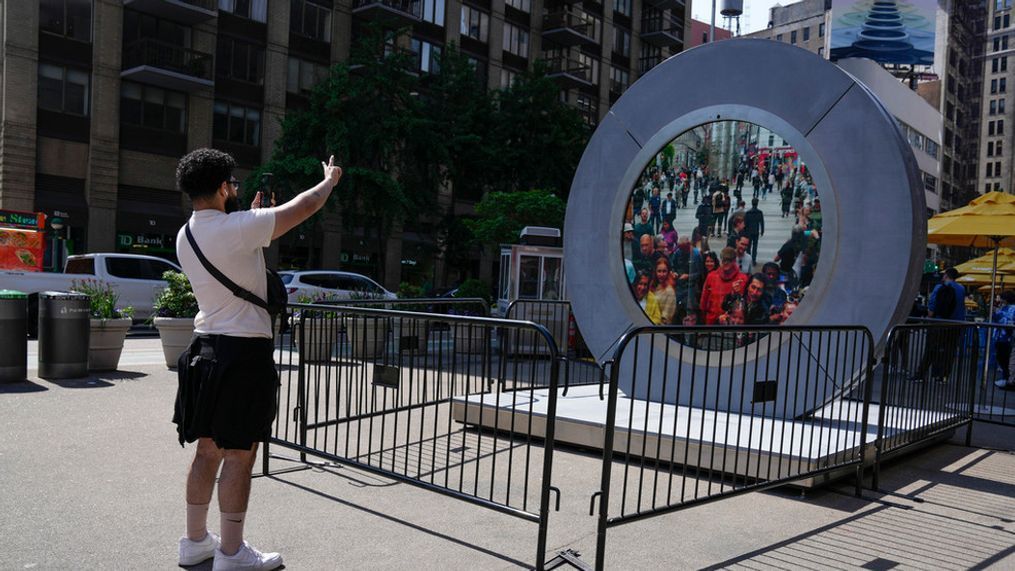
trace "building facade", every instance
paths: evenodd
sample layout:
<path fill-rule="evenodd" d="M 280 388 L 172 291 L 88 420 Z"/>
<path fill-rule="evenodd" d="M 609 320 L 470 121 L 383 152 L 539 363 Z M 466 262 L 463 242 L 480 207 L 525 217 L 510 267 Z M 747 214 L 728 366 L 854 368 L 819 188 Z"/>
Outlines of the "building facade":
<path fill-rule="evenodd" d="M 625 0 L 572 2 L 551 0 L 0 0 L 3 16 L 0 151 L 0 209 L 44 213 L 65 223 L 59 236 L 71 253 L 117 251 L 148 253 L 173 258 L 176 232 L 189 214 L 187 198 L 174 188 L 177 159 L 191 149 L 210 146 L 230 152 L 240 163 L 240 178 L 269 158 L 286 111 L 305 102 L 305 93 L 327 74 L 329 65 L 346 60 L 360 24 L 381 21 L 386 28 L 412 30 L 405 40 L 421 73 L 432 71 L 435 55 L 452 42 L 471 58 L 491 89 L 502 87 L 537 60 L 545 60 L 561 85 L 561 97 L 578 108 L 588 123 L 595 124 L 633 80 L 682 48 L 690 33 L 690 5 L 683 0 Z M 318 250 L 320 266 L 373 273 L 371 254 L 361 248 L 356 229 L 342 223 L 340 213 L 330 212 L 315 235 L 293 234 L 272 252 L 276 260 L 299 260 L 290 251 Z M 386 271 L 385 286 L 394 287 L 407 275 L 422 274 L 428 263 L 415 255 L 425 249 L 416 244 L 403 247 L 404 236 L 397 234 L 388 246 L 396 265 Z M 476 262 L 474 274 L 489 281 L 492 264 Z M 453 206 L 468 212 L 470 203 Z"/>
<path fill-rule="evenodd" d="M 982 56 L 983 72 L 981 91 L 982 107 L 980 111 L 977 190 L 983 192 L 994 191 L 1015 192 L 1012 155 L 1014 110 L 1015 78 L 1015 30 L 1012 26 L 1012 0 L 999 0 L 986 3 L 985 24 Z M 1008 85 L 1013 85 L 1013 91 L 1008 91 Z"/>
<path fill-rule="evenodd" d="M 764 29 L 743 36 L 749 38 L 768 39 L 792 44 L 825 57 L 829 44 L 830 14 L 831 0 L 804 0 L 784 6 L 776 5 L 770 9 L 768 26 Z"/>

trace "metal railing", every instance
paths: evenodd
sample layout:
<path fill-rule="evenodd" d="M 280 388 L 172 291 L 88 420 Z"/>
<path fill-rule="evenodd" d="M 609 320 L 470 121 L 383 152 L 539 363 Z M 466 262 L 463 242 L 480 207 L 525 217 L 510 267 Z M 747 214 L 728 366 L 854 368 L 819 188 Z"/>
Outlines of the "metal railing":
<path fill-rule="evenodd" d="M 683 41 L 683 22 L 673 18 L 664 16 L 662 12 L 655 15 L 643 17 L 641 23 L 641 33 L 645 34 L 663 32 L 671 35 Z"/>
<path fill-rule="evenodd" d="M 1015 426 L 1015 391 L 1010 383 L 1015 382 L 1015 370 L 1009 370 L 1007 380 L 1009 384 L 1007 389 L 1001 387 L 997 384 L 1004 379 L 1001 369 L 1005 368 L 1001 362 L 1007 355 L 1010 367 L 1011 362 L 1010 355 L 999 354 L 996 342 L 1002 336 L 1008 340 L 1010 350 L 1015 344 L 1015 326 L 986 323 L 977 323 L 977 343 L 979 347 L 978 353 L 982 358 L 976 369 L 977 373 L 975 384 L 976 390 L 972 410 L 972 419 L 982 422 L 1007 426 Z"/>
<path fill-rule="evenodd" d="M 367 7 L 381 5 L 417 18 L 421 17 L 422 11 L 422 3 L 418 0 L 355 0 L 353 4 L 353 10 L 357 11 Z"/>
<path fill-rule="evenodd" d="M 202 79 L 208 80 L 212 79 L 212 55 L 206 53 L 150 38 L 145 38 L 132 43 L 125 48 L 123 69 L 128 69 L 144 65 L 168 70 Z"/>
<path fill-rule="evenodd" d="M 866 425 L 871 386 L 869 382 L 874 345 L 868 329 L 860 327 L 642 327 L 626 333 L 619 342 L 610 365 L 600 490 L 592 496 L 592 512 L 599 501 L 596 569 L 604 569 L 608 528 L 735 495 L 846 470 L 856 470 L 856 491 L 859 495 L 867 437 Z M 806 412 L 794 417 L 793 409 Z M 691 407 L 671 403 L 691 402 Z"/>
<path fill-rule="evenodd" d="M 551 76 L 564 74 L 575 77 L 582 81 L 591 82 L 591 66 L 583 63 L 576 58 L 562 57 L 550 57 L 543 60 L 546 65 L 546 73 Z"/>
<path fill-rule="evenodd" d="M 339 305 L 293 305 L 289 317 L 289 333 L 279 337 L 276 355 L 281 377 L 277 415 L 269 444 L 297 451 L 304 463 L 308 455 L 359 468 L 520 518 L 538 524 L 536 568 L 543 568 L 551 494 L 560 492 L 551 484 L 559 371 L 563 368 L 553 337 L 543 326 L 529 322 L 452 314 L 477 300 L 367 300 Z M 540 344 L 538 357 L 510 351 L 505 340 L 521 332 Z M 445 310 L 444 314 L 363 307 L 372 304 Z M 264 453 L 263 473 L 269 474 L 269 458 L 283 457 Z"/>
<path fill-rule="evenodd" d="M 563 10 L 545 14 L 543 18 L 543 32 L 559 29 L 567 29 L 586 37 L 591 38 L 594 31 L 592 22 L 586 17 L 584 13 L 578 10 Z"/>

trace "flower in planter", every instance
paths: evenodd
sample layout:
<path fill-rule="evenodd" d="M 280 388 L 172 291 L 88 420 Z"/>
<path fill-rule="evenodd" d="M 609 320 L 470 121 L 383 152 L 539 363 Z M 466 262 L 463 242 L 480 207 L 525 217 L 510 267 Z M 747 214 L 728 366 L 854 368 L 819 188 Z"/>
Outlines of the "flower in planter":
<path fill-rule="evenodd" d="M 116 308 L 119 297 L 110 284 L 93 279 L 72 281 L 72 290 L 89 296 L 90 304 L 90 318 L 105 320 L 109 319 L 132 318 L 135 310 L 129 306 L 121 308 Z"/>
<path fill-rule="evenodd" d="M 156 298 L 154 304 L 154 317 L 187 318 L 192 318 L 196 316 L 199 310 L 197 301 L 188 278 L 182 272 L 168 271 L 161 276 L 168 284 Z"/>

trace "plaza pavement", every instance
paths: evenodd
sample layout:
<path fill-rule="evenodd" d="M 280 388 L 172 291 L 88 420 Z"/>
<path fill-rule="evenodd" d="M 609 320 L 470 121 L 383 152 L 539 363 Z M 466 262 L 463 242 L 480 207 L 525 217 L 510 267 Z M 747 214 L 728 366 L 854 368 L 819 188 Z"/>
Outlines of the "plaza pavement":
<path fill-rule="evenodd" d="M 762 265 L 766 262 L 773 261 L 778 251 L 790 236 L 792 228 L 796 220 L 795 216 L 782 217 L 780 199 L 778 193 L 769 193 L 766 200 L 759 200 L 759 208 L 764 213 L 765 233 L 759 241 L 758 254 L 754 268 L 756 272 L 761 270 Z M 693 193 L 688 196 L 688 207 L 681 209 L 677 209 L 674 226 L 680 236 L 690 236 L 693 229 L 697 224 L 695 214 L 698 205 L 693 203 Z M 723 237 L 717 238 L 710 238 L 710 248 L 718 253 L 726 244 L 727 234 L 724 227 Z M 751 209 L 751 199 L 753 195 L 753 187 L 747 184 L 744 188 L 743 194 L 747 209 Z M 735 199 L 731 193 L 731 201 Z"/>
<path fill-rule="evenodd" d="M 162 365 L 156 339 L 128 339 L 121 371 L 68 381 L 32 380 L 0 388 L 0 569 L 175 569 L 176 541 L 184 528 L 183 483 L 191 449 L 180 449 L 170 420 L 176 375 Z M 695 568 L 790 569 L 1015 569 L 1015 430 L 979 424 L 974 427 L 974 449 L 962 446 L 962 430 L 951 441 L 889 464 L 882 475 L 882 491 L 854 498 L 848 480 L 804 494 L 788 488 L 762 493 L 752 493 L 609 530 L 607 569 L 690 569 Z M 354 469 L 332 466 L 255 478 L 246 536 L 259 548 L 282 551 L 289 569 L 509 569 L 529 566 L 535 554 L 536 525 Z M 554 483 L 563 489 L 562 511 L 550 514 L 550 549 L 575 548 L 591 562 L 595 545 L 595 519 L 587 515 L 589 495 L 597 483 L 599 463 L 592 454 L 562 450 L 556 455 Z M 295 464 L 272 461 L 275 471 Z M 209 523 L 217 529 L 217 510 L 213 508 Z"/>

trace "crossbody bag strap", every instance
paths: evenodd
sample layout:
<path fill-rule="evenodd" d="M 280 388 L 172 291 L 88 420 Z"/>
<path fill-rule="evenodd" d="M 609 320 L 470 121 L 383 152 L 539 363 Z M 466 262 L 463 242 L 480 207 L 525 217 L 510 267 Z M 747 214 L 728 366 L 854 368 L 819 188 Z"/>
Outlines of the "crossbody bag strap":
<path fill-rule="evenodd" d="M 212 264 L 204 255 L 193 236 L 188 222 L 185 226 L 185 231 L 189 242 L 202 265 L 209 273 L 236 296 L 261 308 L 267 310 L 268 307 L 266 302 L 248 290 L 240 286 L 227 277 Z"/>

